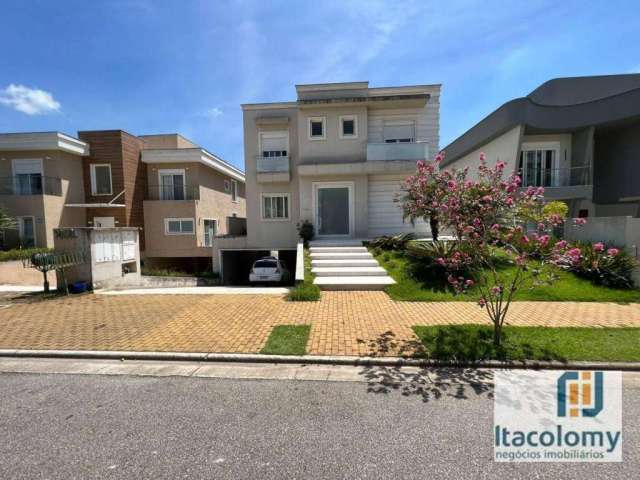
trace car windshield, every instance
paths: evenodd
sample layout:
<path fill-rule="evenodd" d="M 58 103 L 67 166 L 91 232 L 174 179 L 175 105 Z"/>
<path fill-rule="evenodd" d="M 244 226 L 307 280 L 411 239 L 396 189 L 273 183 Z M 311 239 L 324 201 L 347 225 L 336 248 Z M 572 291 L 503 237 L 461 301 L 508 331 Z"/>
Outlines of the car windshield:
<path fill-rule="evenodd" d="M 277 262 L 273 260 L 259 260 L 254 264 L 254 268 L 277 268 Z"/>

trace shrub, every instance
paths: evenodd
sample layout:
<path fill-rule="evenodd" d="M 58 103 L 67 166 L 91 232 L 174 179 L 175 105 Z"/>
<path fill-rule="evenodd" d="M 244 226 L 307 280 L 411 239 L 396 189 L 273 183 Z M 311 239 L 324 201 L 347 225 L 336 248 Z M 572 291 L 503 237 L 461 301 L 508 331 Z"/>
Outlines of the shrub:
<path fill-rule="evenodd" d="M 387 250 L 404 250 L 408 242 L 409 242 L 415 239 L 415 234 L 411 233 L 405 233 L 392 236 L 381 236 L 376 238 L 369 243 L 369 246 L 376 249 Z"/>
<path fill-rule="evenodd" d="M 304 282 L 299 283 L 289 290 L 289 292 L 285 298 L 289 301 L 318 301 L 320 298 L 320 290 L 318 286 L 313 283 L 315 276 L 312 272 L 311 261 L 309 251 L 305 249 L 304 256 Z"/>
<path fill-rule="evenodd" d="M 33 254 L 37 253 L 41 253 L 52 252 L 52 249 L 44 248 L 26 248 L 22 249 L 14 249 L 6 251 L 0 251 L 0 262 L 16 260 L 20 260 L 30 258 Z"/>
<path fill-rule="evenodd" d="M 473 256 L 464 250 L 464 247 L 455 241 L 413 241 L 408 243 L 406 247 L 406 255 L 416 260 L 409 273 L 415 278 L 419 280 L 426 280 L 437 281 L 438 284 L 446 283 L 447 278 L 452 272 L 457 275 L 472 276 L 471 267 L 474 261 Z"/>
<path fill-rule="evenodd" d="M 320 290 L 318 286 L 311 283 L 301 283 L 290 290 L 287 296 L 287 300 L 292 301 L 318 301 L 320 297 Z"/>
<path fill-rule="evenodd" d="M 314 238 L 315 234 L 315 230 L 313 224 L 308 220 L 304 220 L 298 223 L 297 226 L 298 233 L 300 237 L 303 241 L 305 245 Z"/>
<path fill-rule="evenodd" d="M 632 274 L 637 265 L 636 260 L 623 250 L 611 247 L 605 247 L 604 243 L 589 244 L 579 243 L 567 249 L 561 260 L 560 267 L 572 272 L 581 277 L 589 279 L 593 283 L 615 288 L 633 288 L 633 281 Z"/>

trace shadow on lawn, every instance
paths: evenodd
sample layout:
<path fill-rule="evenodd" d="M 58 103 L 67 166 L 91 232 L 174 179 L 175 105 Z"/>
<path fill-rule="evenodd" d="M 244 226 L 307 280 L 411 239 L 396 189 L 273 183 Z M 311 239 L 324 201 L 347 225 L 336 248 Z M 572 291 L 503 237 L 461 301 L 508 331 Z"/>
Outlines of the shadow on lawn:
<path fill-rule="evenodd" d="M 549 360 L 566 361 L 563 357 L 541 345 L 531 344 L 524 338 L 518 336 L 517 332 L 504 331 L 502 347 L 493 346 L 492 328 L 484 325 L 445 325 L 441 326 L 415 326 L 414 330 L 418 338 L 414 340 L 398 339 L 394 332 L 387 331 L 371 341 L 358 340 L 359 343 L 366 343 L 368 347 L 368 355 L 373 357 L 396 356 L 419 359 L 436 360 L 448 363 L 445 367 L 365 367 L 361 372 L 367 382 L 367 392 L 386 395 L 397 391 L 404 396 L 418 396 L 425 402 L 440 399 L 444 396 L 460 399 L 468 399 L 471 394 L 493 396 L 493 371 L 474 368 L 464 368 L 483 360 L 498 360 L 508 362 L 518 362 L 524 360 Z"/>
<path fill-rule="evenodd" d="M 467 366 L 485 360 L 493 360 L 518 362 L 524 360 L 567 361 L 561 354 L 536 341 L 534 336 L 525 337 L 522 329 L 506 327 L 503 330 L 503 340 L 500 346 L 494 346 L 492 327 L 484 325 L 442 325 L 440 326 L 418 326 L 412 327 L 418 338 L 410 340 L 398 339 L 393 331 L 386 331 L 375 339 L 367 341 L 358 339 L 358 343 L 366 343 L 368 347 L 368 356 L 376 357 L 383 356 L 398 356 L 404 358 L 426 359 L 447 362 L 453 365 Z"/>

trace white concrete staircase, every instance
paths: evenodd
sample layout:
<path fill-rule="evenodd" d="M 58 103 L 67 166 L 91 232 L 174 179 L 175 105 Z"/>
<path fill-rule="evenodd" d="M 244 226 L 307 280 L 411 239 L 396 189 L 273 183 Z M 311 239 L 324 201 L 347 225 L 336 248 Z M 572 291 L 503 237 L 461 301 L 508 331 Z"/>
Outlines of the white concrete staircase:
<path fill-rule="evenodd" d="M 343 242 L 327 242 L 319 241 L 310 243 L 310 255 L 312 263 L 312 273 L 316 276 L 314 283 L 324 290 L 381 290 L 395 282 L 379 264 L 361 243 L 352 240 Z"/>

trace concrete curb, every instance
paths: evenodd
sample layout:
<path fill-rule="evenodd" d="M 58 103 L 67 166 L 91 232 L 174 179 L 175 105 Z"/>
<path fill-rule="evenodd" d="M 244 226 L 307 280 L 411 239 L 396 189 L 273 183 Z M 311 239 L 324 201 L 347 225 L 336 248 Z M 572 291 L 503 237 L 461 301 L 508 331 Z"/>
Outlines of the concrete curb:
<path fill-rule="evenodd" d="M 491 361 L 469 362 L 453 362 L 393 357 L 322 356 L 307 355 L 299 356 L 222 353 L 153 352 L 81 350 L 46 350 L 0 349 L 0 357 L 97 359 L 177 361 L 219 362 L 300 364 L 399 367 L 404 366 L 442 368 L 479 368 L 502 369 L 538 369 L 561 370 L 597 370 L 640 371 L 640 362 L 605 362 L 577 361 L 564 363 L 557 361 L 529 361 L 513 362 Z"/>

